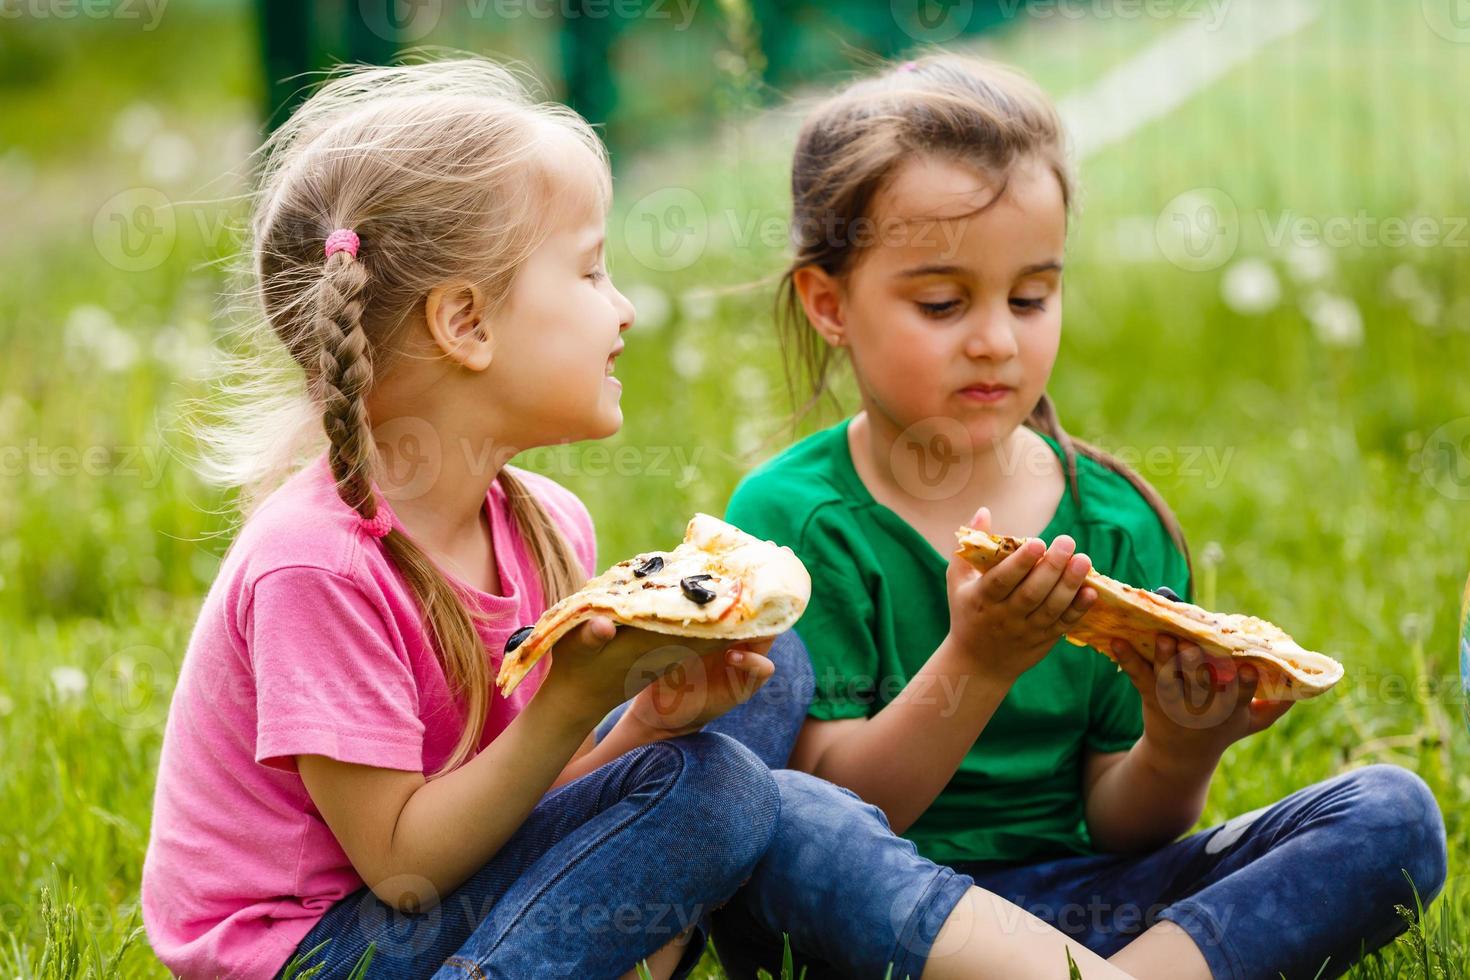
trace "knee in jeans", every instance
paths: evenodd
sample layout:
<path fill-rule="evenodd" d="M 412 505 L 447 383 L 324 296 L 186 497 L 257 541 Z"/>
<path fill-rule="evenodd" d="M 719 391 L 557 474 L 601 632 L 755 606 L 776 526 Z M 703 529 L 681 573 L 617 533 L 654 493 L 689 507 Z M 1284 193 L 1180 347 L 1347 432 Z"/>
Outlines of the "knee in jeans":
<path fill-rule="evenodd" d="M 824 847 L 864 848 L 865 843 L 877 840 L 886 841 L 893 836 L 885 816 L 879 808 L 863 801 L 855 793 L 821 778 L 797 770 L 783 769 L 772 773 L 782 801 L 780 827 L 771 845 L 771 855 L 786 853 L 792 867 L 801 865 L 796 855 L 803 855 L 819 842 Z M 914 847 L 910 842 L 902 841 L 909 848 Z"/>
<path fill-rule="evenodd" d="M 678 753 L 682 763 L 681 786 L 700 807 L 700 832 L 709 839 L 725 841 L 735 856 L 752 864 L 764 853 L 778 826 L 781 802 L 777 786 L 770 770 L 755 754 L 738 741 L 720 733 L 700 732 L 658 743 L 668 751 Z"/>
<path fill-rule="evenodd" d="M 1397 765 L 1377 764 L 1354 771 L 1348 775 L 1359 792 L 1353 813 L 1361 828 L 1361 839 L 1382 856 L 1386 866 L 1382 873 L 1392 876 L 1396 885 L 1407 891 L 1408 883 L 1402 876 L 1407 872 L 1422 901 L 1426 904 L 1441 891 L 1447 875 L 1446 834 L 1442 814 L 1434 795 L 1421 777 Z"/>

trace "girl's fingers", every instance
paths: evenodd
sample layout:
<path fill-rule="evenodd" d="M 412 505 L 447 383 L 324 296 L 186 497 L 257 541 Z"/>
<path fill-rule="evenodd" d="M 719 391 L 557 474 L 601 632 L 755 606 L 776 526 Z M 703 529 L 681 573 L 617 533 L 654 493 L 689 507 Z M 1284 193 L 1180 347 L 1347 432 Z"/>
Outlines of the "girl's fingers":
<path fill-rule="evenodd" d="M 1178 652 L 1178 647 L 1174 637 L 1167 634 L 1158 634 L 1155 639 L 1155 651 L 1154 664 L 1156 673 L 1161 673 L 1166 669 L 1178 670 L 1174 662 Z"/>
<path fill-rule="evenodd" d="M 616 624 L 607 616 L 596 616 L 582 624 L 557 642 L 556 647 L 567 649 L 574 654 L 581 653 L 594 653 L 611 641 L 617 632 Z"/>
<path fill-rule="evenodd" d="M 1018 606 L 1021 613 L 1028 616 L 1040 610 L 1066 571 L 1075 550 L 1075 543 L 1068 535 L 1062 535 L 1055 540 L 1042 559 L 1038 561 L 1015 591 L 1013 600 Z"/>
<path fill-rule="evenodd" d="M 990 513 L 988 507 L 980 507 L 970 521 L 969 526 L 982 531 L 989 532 L 990 528 Z"/>
<path fill-rule="evenodd" d="M 1073 555 L 1067 562 L 1061 575 L 1049 594 L 1036 612 L 1033 618 L 1047 625 L 1066 620 L 1066 614 L 1072 610 L 1081 596 L 1084 581 L 1090 569 L 1090 560 L 1084 555 Z M 1087 611 L 1085 605 L 1080 612 Z"/>
<path fill-rule="evenodd" d="M 1096 590 L 1089 586 L 1084 585 L 1077 593 L 1072 603 L 1060 618 L 1064 625 L 1070 626 L 1080 621 L 1096 601 L 1098 597 Z"/>
<path fill-rule="evenodd" d="M 1247 728 L 1247 734 L 1254 734 L 1271 726 L 1291 708 L 1294 702 L 1290 701 L 1262 701 L 1252 701 L 1249 706 L 1249 718 Z"/>
<path fill-rule="evenodd" d="M 764 655 L 751 651 L 733 650 L 732 656 L 739 655 L 739 659 L 733 659 L 729 661 L 732 666 L 752 677 L 766 678 L 773 675 L 775 671 L 774 662 Z"/>
<path fill-rule="evenodd" d="M 1007 599 L 1043 556 L 1046 550 L 1044 544 L 1039 539 L 1030 539 L 1020 548 L 982 576 L 980 590 L 982 599 L 987 603 L 997 603 Z"/>
<path fill-rule="evenodd" d="M 1129 644 L 1123 641 L 1116 640 L 1111 644 L 1119 666 L 1145 699 L 1152 696 L 1155 689 L 1154 675 L 1140 654 Z"/>
<path fill-rule="evenodd" d="M 749 651 L 761 654 L 767 654 L 770 650 L 774 642 L 775 637 L 768 637 L 762 639 L 742 642 L 739 648 Z"/>

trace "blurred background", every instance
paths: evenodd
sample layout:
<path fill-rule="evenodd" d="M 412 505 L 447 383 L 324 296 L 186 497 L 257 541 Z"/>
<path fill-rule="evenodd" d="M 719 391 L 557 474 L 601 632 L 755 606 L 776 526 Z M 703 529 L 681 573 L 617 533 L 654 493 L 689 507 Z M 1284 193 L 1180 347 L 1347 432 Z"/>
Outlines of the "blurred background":
<path fill-rule="evenodd" d="M 614 439 L 529 453 L 519 461 L 578 491 L 595 517 L 604 558 L 674 543 L 691 511 L 720 512 L 741 473 L 794 438 L 772 322 L 773 281 L 786 259 L 787 163 L 804 103 L 877 60 L 934 45 L 983 53 L 1026 69 L 1057 99 L 1070 126 L 1083 194 L 1070 231 L 1063 348 L 1051 388 L 1067 428 L 1126 459 L 1170 499 L 1193 545 L 1202 602 L 1266 616 L 1347 665 L 1345 682 L 1226 755 L 1202 827 L 1355 765 L 1388 760 L 1416 770 L 1437 792 L 1450 833 L 1451 883 L 1430 915 L 1354 977 L 1466 977 L 1470 779 L 1460 600 L 1470 562 L 1470 283 L 1470 20 L 1455 0 L 900 0 L 822 6 L 786 0 L 376 0 L 308 3 L 186 0 L 0 0 L 0 883 L 0 975 L 24 977 L 165 976 L 141 937 L 137 891 L 162 722 L 191 625 L 237 520 L 230 493 L 204 484 L 190 469 L 184 410 L 220 382 L 247 157 L 322 68 L 454 48 L 517 61 L 602 127 L 615 157 L 612 275 L 639 310 L 621 361 L 626 425 Z M 829 407 L 795 426 L 796 435 L 841 417 Z"/>

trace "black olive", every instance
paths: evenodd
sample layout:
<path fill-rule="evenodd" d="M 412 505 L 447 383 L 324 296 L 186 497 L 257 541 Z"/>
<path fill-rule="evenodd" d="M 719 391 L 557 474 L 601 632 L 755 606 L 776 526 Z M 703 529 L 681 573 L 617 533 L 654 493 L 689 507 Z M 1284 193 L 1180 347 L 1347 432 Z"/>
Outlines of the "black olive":
<path fill-rule="evenodd" d="M 636 578 L 642 578 L 659 571 L 664 567 L 664 561 L 661 556 L 655 555 L 649 558 L 645 563 L 634 570 L 634 574 Z"/>
<path fill-rule="evenodd" d="M 508 638 L 505 645 L 504 651 L 507 655 L 516 649 L 530 636 L 535 627 L 529 625 L 520 628 L 511 634 Z"/>
<path fill-rule="evenodd" d="M 1161 586 L 1152 591 L 1159 595 L 1171 601 L 1177 602 L 1182 601 L 1180 596 L 1170 588 L 1166 586 Z"/>
<path fill-rule="evenodd" d="M 715 592 L 699 584 L 701 582 L 712 578 L 708 573 L 682 578 L 680 584 L 682 591 L 689 599 L 697 604 L 703 605 L 713 600 L 716 596 Z"/>

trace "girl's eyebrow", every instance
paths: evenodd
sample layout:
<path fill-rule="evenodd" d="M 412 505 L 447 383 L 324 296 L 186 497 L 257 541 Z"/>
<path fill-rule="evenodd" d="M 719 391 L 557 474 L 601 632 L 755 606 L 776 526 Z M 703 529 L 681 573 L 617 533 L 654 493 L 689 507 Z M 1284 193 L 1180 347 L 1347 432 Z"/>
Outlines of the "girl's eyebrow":
<path fill-rule="evenodd" d="M 916 278 L 926 276 L 951 275 L 961 275 L 968 274 L 970 270 L 960 265 L 929 264 L 902 271 L 898 274 L 900 278 Z M 1060 272 L 1063 264 L 1057 260 L 1049 260 L 1044 262 L 1032 264 L 1021 269 L 1016 273 L 1018 277 L 1053 271 Z"/>
<path fill-rule="evenodd" d="M 592 255 L 601 251 L 605 243 L 605 234 L 599 233 L 595 238 L 590 240 L 583 250 L 583 254 Z"/>

